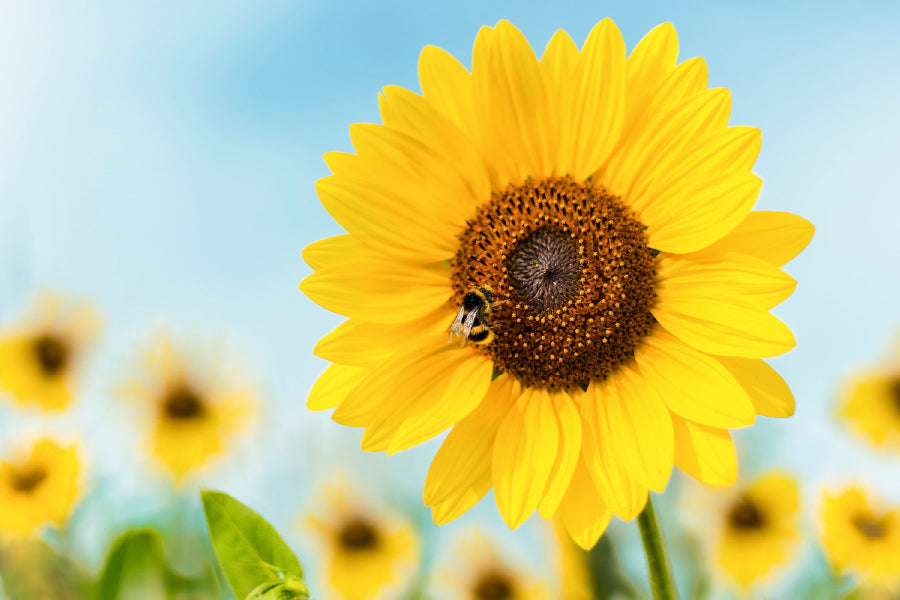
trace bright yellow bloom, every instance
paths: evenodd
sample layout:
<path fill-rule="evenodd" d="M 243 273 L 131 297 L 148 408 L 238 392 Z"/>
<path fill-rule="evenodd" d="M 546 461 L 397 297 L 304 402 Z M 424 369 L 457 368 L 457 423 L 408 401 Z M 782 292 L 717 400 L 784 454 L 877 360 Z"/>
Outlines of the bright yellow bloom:
<path fill-rule="evenodd" d="M 588 556 L 586 552 L 572 540 L 565 528 L 559 521 L 555 519 L 554 528 L 559 548 L 559 560 L 562 589 L 562 600 L 592 600 L 594 596 L 589 568 Z"/>
<path fill-rule="evenodd" d="M 72 400 L 74 389 L 85 354 L 99 329 L 99 318 L 93 308 L 84 303 L 70 301 L 44 291 L 38 298 L 32 313 L 20 324 L 14 328 L 0 333 L 0 390 L 5 390 L 20 404 L 38 403 L 43 410 L 64 410 Z"/>
<path fill-rule="evenodd" d="M 831 563 L 838 572 L 848 571 L 857 574 L 865 585 L 882 586 L 895 589 L 900 585 L 900 508 L 888 510 L 877 505 L 877 501 L 868 499 L 865 492 L 861 487 L 852 487 L 836 494 L 826 494 L 822 505 L 821 532 L 822 544 Z"/>
<path fill-rule="evenodd" d="M 419 541 L 409 521 L 362 502 L 362 494 L 353 492 L 344 481 L 327 488 L 319 508 L 306 518 L 317 535 L 326 554 L 326 576 L 331 592 L 328 596 L 344 600 L 372 600 L 394 597 L 408 585 L 419 563 Z"/>
<path fill-rule="evenodd" d="M 471 73 L 445 51 L 426 46 L 419 59 L 422 95 L 387 86 L 379 100 L 383 125 L 356 124 L 349 131 L 357 154 L 329 153 L 325 158 L 333 173 L 316 184 L 324 208 L 350 233 L 312 243 L 303 253 L 314 272 L 300 286 L 314 302 L 350 318 L 316 345 L 315 354 L 333 362 L 313 387 L 307 406 L 314 410 L 333 409 L 336 422 L 365 429 L 361 447 L 394 454 L 450 429 L 425 481 L 425 500 L 438 524 L 450 521 L 471 507 L 493 487 L 500 514 L 515 529 L 537 509 L 545 519 L 556 514 L 579 545 L 591 548 L 614 513 L 627 520 L 641 512 L 649 490 L 664 490 L 673 465 L 713 485 L 734 483 L 737 465 L 729 429 L 752 424 L 757 414 L 784 418 L 794 412 L 794 400 L 784 380 L 762 360 L 793 348 L 793 333 L 768 311 L 791 294 L 796 282 L 780 269 L 808 243 L 814 230 L 806 220 L 785 212 L 751 212 L 762 182 L 751 170 L 761 145 L 758 129 L 728 126 L 730 95 L 724 88 L 707 89 L 706 65 L 700 57 L 677 64 L 675 28 L 666 23 L 651 31 L 627 57 L 621 34 L 609 19 L 595 26 L 581 50 L 560 30 L 538 60 L 522 34 L 506 21 L 481 29 L 475 42 Z"/>
<path fill-rule="evenodd" d="M 227 444 L 236 433 L 246 428 L 257 400 L 250 387 L 216 348 L 193 346 L 177 347 L 166 335 L 160 335 L 142 354 L 140 363 L 119 391 L 119 395 L 140 405 L 143 413 L 141 421 L 152 428 L 150 443 L 152 452 L 179 480 L 192 471 L 207 465 L 210 459 L 224 452 Z"/>
<path fill-rule="evenodd" d="M 900 348 L 898 353 L 886 364 L 880 368 L 855 376 L 845 387 L 842 393 L 839 415 L 848 421 L 852 428 L 867 438 L 876 446 L 900 450 Z"/>
<path fill-rule="evenodd" d="M 433 596 L 439 600 L 550 600 L 555 597 L 550 591 L 549 585 L 531 573 L 517 561 L 510 560 L 500 554 L 498 550 L 482 532 L 474 530 L 460 538 L 452 555 L 452 561 L 438 571 L 434 581 Z M 567 596 L 563 600 L 571 600 Z"/>
<path fill-rule="evenodd" d="M 62 525 L 71 512 L 79 490 L 79 477 L 80 469 L 78 456 L 75 447 L 63 447 L 48 439 L 39 439 L 30 449 L 30 454 L 23 453 L 10 462 L 0 462 L 0 532 L 15 534 L 27 534 L 48 523 Z"/>

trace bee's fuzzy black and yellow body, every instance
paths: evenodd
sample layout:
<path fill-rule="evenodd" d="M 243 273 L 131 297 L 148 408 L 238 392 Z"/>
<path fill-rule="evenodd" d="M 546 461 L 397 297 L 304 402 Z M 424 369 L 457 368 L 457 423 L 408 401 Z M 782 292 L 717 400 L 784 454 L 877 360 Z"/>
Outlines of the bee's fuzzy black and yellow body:
<path fill-rule="evenodd" d="M 456 336 L 462 336 L 461 345 L 465 345 L 466 341 L 484 345 L 493 342 L 494 334 L 491 328 L 490 315 L 493 302 L 493 293 L 490 286 L 472 287 L 464 296 L 458 313 L 450 328 L 450 341 Z"/>

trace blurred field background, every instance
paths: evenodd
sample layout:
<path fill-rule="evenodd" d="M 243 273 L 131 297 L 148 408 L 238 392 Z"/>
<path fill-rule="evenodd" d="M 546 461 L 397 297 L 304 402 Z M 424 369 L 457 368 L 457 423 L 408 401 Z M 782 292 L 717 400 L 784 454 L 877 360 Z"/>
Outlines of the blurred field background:
<path fill-rule="evenodd" d="M 505 18 L 521 29 L 539 52 L 557 28 L 566 29 L 580 45 L 595 22 L 610 15 L 621 28 L 629 50 L 653 25 L 670 20 L 678 30 L 682 59 L 702 55 L 709 65 L 710 84 L 730 88 L 734 99 L 731 123 L 761 127 L 764 146 L 755 170 L 766 182 L 757 208 L 798 212 L 818 228 L 810 248 L 786 268 L 800 283 L 794 295 L 775 311 L 796 333 L 798 348 L 773 363 L 795 391 L 798 412 L 789 420 L 760 419 L 755 427 L 735 433 L 744 479 L 778 466 L 800 477 L 807 530 L 813 531 L 822 488 L 858 481 L 900 505 L 900 456 L 875 452 L 834 418 L 835 399 L 844 380 L 889 353 L 900 330 L 897 163 L 900 158 L 900 37 L 900 6 L 893 2 L 657 2 L 623 3 L 556 2 L 262 2 L 0 3 L 0 326 L 13 323 L 41 287 L 91 301 L 103 316 L 103 327 L 72 410 L 49 417 L 0 400 L 0 454 L 32 435 L 45 431 L 80 442 L 89 478 L 67 534 L 67 550 L 92 569 L 99 568 L 111 537 L 129 526 L 166 526 L 181 518 L 202 532 L 197 486 L 221 488 L 265 514 L 296 549 L 316 584 L 317 545 L 298 523 L 316 501 L 320 483 L 341 472 L 369 494 L 410 513 L 431 539 L 427 559 L 452 543 L 454 533 L 478 525 L 547 576 L 556 577 L 543 523 L 535 517 L 522 531 L 507 532 L 490 497 L 456 523 L 437 531 L 421 502 L 421 487 L 437 441 L 391 457 L 358 451 L 359 434 L 305 408 L 306 393 L 326 363 L 311 355 L 314 342 L 341 321 L 304 298 L 296 286 L 309 271 L 299 252 L 315 239 L 341 232 L 317 201 L 313 183 L 328 173 L 320 155 L 331 150 L 351 151 L 347 127 L 353 122 L 378 122 L 377 92 L 394 83 L 418 91 L 416 60 L 423 45 L 439 45 L 468 65 L 477 28 Z M 260 402 L 253 427 L 210 469 L 177 489 L 141 446 L 147 431 L 134 409 L 111 394 L 143 344 L 162 328 L 188 340 L 214 340 L 252 376 Z M 629 573 L 641 580 L 644 567 L 634 524 L 611 527 Z M 804 574 L 823 569 L 812 539 L 778 589 L 790 589 Z M 676 477 L 663 499 L 664 527 L 676 537 L 684 477 Z"/>

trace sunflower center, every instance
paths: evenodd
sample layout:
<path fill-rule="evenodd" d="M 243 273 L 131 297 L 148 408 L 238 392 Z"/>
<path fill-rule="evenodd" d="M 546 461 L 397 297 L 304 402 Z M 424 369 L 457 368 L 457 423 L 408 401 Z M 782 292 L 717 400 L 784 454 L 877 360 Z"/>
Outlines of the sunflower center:
<path fill-rule="evenodd" d="M 48 474 L 45 469 L 38 467 L 25 467 L 14 471 L 11 481 L 11 486 L 13 490 L 22 493 L 29 493 L 34 491 L 47 478 Z"/>
<path fill-rule="evenodd" d="M 494 571 L 483 574 L 478 580 L 473 590 L 473 596 L 474 600 L 511 600 L 514 596 L 514 590 L 509 578 L 502 574 Z"/>
<path fill-rule="evenodd" d="M 379 541 L 378 533 L 372 525 L 359 517 L 350 521 L 343 526 L 339 533 L 339 540 L 341 547 L 348 551 L 355 552 L 363 551 L 373 549 L 378 545 Z"/>
<path fill-rule="evenodd" d="M 900 411 L 900 376 L 891 382 L 890 387 L 890 393 L 891 399 L 896 408 L 899 413 Z"/>
<path fill-rule="evenodd" d="M 565 178 L 530 180 L 494 194 L 467 225 L 452 264 L 452 281 L 457 307 L 470 289 L 490 285 L 494 296 L 489 325 L 495 335 L 492 342 L 477 347 L 489 356 L 498 370 L 513 375 L 526 385 L 563 390 L 586 385 L 590 380 L 607 376 L 632 355 L 639 341 L 647 335 L 654 321 L 650 309 L 654 298 L 655 252 L 648 245 L 644 226 L 620 199 L 594 184 Z"/>
<path fill-rule="evenodd" d="M 34 352 L 39 366 L 43 373 L 48 377 L 53 376 L 61 372 L 66 366 L 69 356 L 69 350 L 66 344 L 59 338 L 51 334 L 42 334 L 34 341 Z"/>
<path fill-rule="evenodd" d="M 854 517 L 852 521 L 853 526 L 866 538 L 872 540 L 884 538 L 887 534 L 887 529 L 886 525 L 882 519 L 877 519 L 869 515 L 859 514 Z"/>
<path fill-rule="evenodd" d="M 731 509 L 728 516 L 729 523 L 735 530 L 745 531 L 758 530 L 764 528 L 766 519 L 763 514 L 756 505 L 748 498 L 744 497 L 739 500 Z"/>
<path fill-rule="evenodd" d="M 199 395 L 191 389 L 185 386 L 178 386 L 169 392 L 163 402 L 163 409 L 166 416 L 171 419 L 182 421 L 191 420 L 201 418 L 205 413 L 205 407 Z"/>

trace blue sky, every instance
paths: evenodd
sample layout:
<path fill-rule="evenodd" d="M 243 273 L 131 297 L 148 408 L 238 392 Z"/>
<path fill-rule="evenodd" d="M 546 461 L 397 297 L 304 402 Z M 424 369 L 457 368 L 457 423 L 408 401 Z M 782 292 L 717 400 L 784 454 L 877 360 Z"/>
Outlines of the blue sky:
<path fill-rule="evenodd" d="M 900 501 L 900 478 L 885 478 L 897 464 L 875 454 L 832 422 L 831 411 L 838 384 L 857 367 L 873 362 L 890 349 L 900 326 L 897 167 L 900 156 L 900 62 L 900 7 L 894 2 L 452 2 L 261 2 L 92 2 L 78 8 L 63 2 L 1 4 L 0 15 L 0 322 L 7 322 L 41 285 L 93 300 L 105 314 L 105 329 L 86 393 L 72 417 L 55 420 L 53 427 L 93 433 L 88 442 L 93 472 L 104 478 L 111 498 L 126 498 L 146 484 L 145 465 L 126 451 L 136 432 L 107 391 L 139 344 L 161 325 L 195 336 L 221 338 L 255 375 L 267 404 L 260 427 L 268 432 L 215 480 L 288 525 L 307 491 L 299 482 L 316 479 L 336 464 L 387 482 L 387 487 L 416 502 L 435 443 L 392 457 L 360 454 L 357 433 L 304 410 L 305 395 L 324 363 L 310 355 L 315 341 L 340 321 L 302 296 L 296 285 L 309 272 L 299 253 L 311 241 L 340 231 L 316 200 L 313 182 L 328 173 L 320 155 L 331 150 L 350 150 L 348 126 L 355 121 L 378 122 L 377 91 L 387 83 L 417 89 L 416 60 L 424 44 L 442 46 L 468 64 L 477 28 L 504 18 L 514 22 L 540 50 L 556 29 L 565 28 L 580 43 L 597 20 L 610 15 L 621 28 L 629 49 L 658 22 L 673 21 L 679 33 L 682 59 L 701 54 L 708 61 L 711 85 L 730 87 L 734 97 L 732 123 L 761 127 L 764 147 L 755 170 L 766 180 L 758 207 L 798 212 L 818 227 L 812 246 L 787 268 L 800 282 L 796 294 L 776 310 L 796 332 L 798 348 L 775 362 L 798 396 L 797 416 L 784 422 L 766 420 L 736 436 L 747 451 L 746 474 L 777 463 L 804 475 L 811 507 L 819 485 L 859 477 Z M 42 427 L 35 416 L 0 412 L 0 446 L 10 445 L 20 429 Z M 482 520 L 498 521 L 487 501 Z M 310 465 L 305 455 L 334 457 Z"/>

